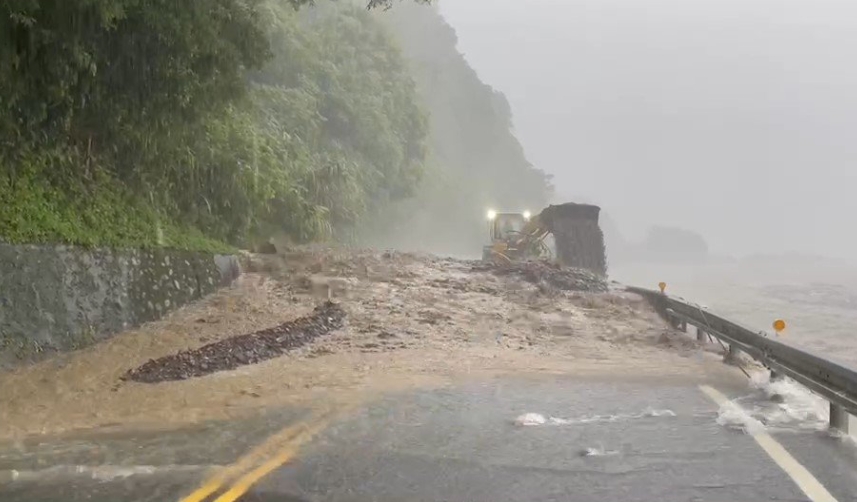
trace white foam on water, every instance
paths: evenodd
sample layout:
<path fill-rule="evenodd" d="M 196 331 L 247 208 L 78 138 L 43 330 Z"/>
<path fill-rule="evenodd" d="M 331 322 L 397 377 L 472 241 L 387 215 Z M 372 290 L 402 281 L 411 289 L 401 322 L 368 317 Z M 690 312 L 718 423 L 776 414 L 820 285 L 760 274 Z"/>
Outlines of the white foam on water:
<path fill-rule="evenodd" d="M 586 457 L 591 457 L 610 456 L 617 455 L 620 453 L 618 451 L 605 449 L 602 445 L 597 447 L 592 447 L 584 448 L 580 453 L 581 456 Z"/>
<path fill-rule="evenodd" d="M 525 426 L 544 425 L 547 421 L 546 416 L 536 413 L 526 413 L 521 415 L 515 419 L 515 424 L 519 426 Z"/>
<path fill-rule="evenodd" d="M 515 419 L 515 424 L 521 426 L 558 425 L 567 425 L 597 423 L 605 423 L 631 420 L 652 417 L 674 417 L 677 415 L 672 410 L 666 409 L 656 409 L 649 407 L 641 412 L 632 414 L 595 415 L 576 418 L 564 418 L 547 416 L 537 413 L 526 413 L 521 415 Z"/>
<path fill-rule="evenodd" d="M 790 379 L 785 378 L 770 382 L 769 375 L 765 375 L 756 381 L 759 388 L 769 400 L 775 395 L 781 396 L 782 403 L 771 403 L 776 406 L 761 407 L 767 424 L 777 427 L 796 427 L 802 429 L 824 430 L 828 427 L 829 419 L 829 404 L 825 399 Z"/>
<path fill-rule="evenodd" d="M 666 409 L 658 409 L 648 408 L 644 412 L 643 416 L 658 417 L 666 416 L 669 417 L 674 417 L 677 415 L 672 410 Z"/>
<path fill-rule="evenodd" d="M 743 408 L 735 401 L 730 401 L 720 407 L 716 421 L 720 425 L 732 429 L 740 430 L 747 434 L 753 435 L 766 432 L 766 428 L 764 424 L 755 418 Z"/>
<path fill-rule="evenodd" d="M 752 393 L 735 399 L 721 408 L 718 414 L 717 423 L 727 427 L 740 429 L 749 434 L 755 434 L 762 431 L 775 430 L 782 432 L 795 432 L 809 430 L 824 430 L 828 428 L 829 410 L 827 401 L 792 380 L 785 378 L 771 381 L 767 370 L 751 374 L 750 385 Z"/>

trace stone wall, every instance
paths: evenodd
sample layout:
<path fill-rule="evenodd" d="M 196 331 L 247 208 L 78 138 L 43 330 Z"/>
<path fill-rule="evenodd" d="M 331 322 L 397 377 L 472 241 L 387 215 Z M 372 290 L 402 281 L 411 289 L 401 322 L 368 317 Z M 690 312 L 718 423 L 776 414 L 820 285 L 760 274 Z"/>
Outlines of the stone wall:
<path fill-rule="evenodd" d="M 11 245 L 0 242 L 0 366 L 8 366 L 19 362 L 36 359 L 42 354 L 80 348 L 142 323 L 158 319 L 170 311 L 212 292 L 221 286 L 229 285 L 240 273 L 237 257 L 171 250 L 123 250 L 89 249 L 61 246 Z"/>

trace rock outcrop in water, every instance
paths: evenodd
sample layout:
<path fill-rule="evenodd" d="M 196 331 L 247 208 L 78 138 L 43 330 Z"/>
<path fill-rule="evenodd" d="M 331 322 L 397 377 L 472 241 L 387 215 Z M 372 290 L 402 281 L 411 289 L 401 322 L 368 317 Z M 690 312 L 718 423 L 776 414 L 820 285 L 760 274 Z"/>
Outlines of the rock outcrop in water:
<path fill-rule="evenodd" d="M 653 226 L 648 231 L 640 253 L 644 257 L 651 261 L 674 263 L 703 263 L 708 257 L 709 253 L 708 244 L 702 236 L 694 231 L 664 226 Z"/>

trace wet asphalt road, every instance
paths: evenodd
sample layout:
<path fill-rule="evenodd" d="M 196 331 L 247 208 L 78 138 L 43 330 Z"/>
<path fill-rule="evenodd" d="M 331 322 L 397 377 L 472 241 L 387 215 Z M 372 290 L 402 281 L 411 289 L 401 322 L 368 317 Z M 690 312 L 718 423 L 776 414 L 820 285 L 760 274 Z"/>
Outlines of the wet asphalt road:
<path fill-rule="evenodd" d="M 326 428 L 290 461 L 254 483 L 239 500 L 243 502 L 333 501 L 596 501 L 792 501 L 811 500 L 751 437 L 716 424 L 718 406 L 694 384 L 661 380 L 633 382 L 581 381 L 558 377 L 534 379 L 519 378 L 467 384 L 443 390 L 411 392 L 366 405 Z M 303 410 L 279 410 L 252 421 L 209 425 L 195 430 L 140 434 L 121 432 L 111 436 L 71 437 L 26 445 L 25 451 L 2 448 L 0 469 L 31 472 L 17 481 L 0 480 L 0 500 L 7 502 L 68 502 L 179 501 L 205 482 L 213 466 L 226 465 L 271 434 L 309 416 Z M 818 432 L 782 432 L 772 436 L 839 501 L 857 501 L 857 454 L 853 444 Z M 124 478 L 92 479 L 92 474 L 67 472 L 56 466 L 80 465 L 151 466 L 147 472 L 129 470 Z M 513 424 L 516 417 L 528 412 L 561 419 L 552 423 L 524 427 Z M 717 386 L 718 390 L 732 397 L 748 393 L 745 386 Z"/>

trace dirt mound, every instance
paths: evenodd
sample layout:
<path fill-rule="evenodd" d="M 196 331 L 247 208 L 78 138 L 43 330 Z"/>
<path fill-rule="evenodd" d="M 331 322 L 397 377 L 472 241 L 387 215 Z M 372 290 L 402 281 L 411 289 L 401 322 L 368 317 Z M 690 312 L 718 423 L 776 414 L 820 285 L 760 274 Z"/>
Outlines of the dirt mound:
<path fill-rule="evenodd" d="M 516 262 L 499 266 L 488 265 L 496 275 L 516 275 L 531 283 L 538 285 L 544 285 L 564 291 L 596 292 L 600 293 L 608 291 L 607 283 L 603 278 L 589 270 L 565 267 L 557 263 L 542 261 L 531 261 L 529 262 Z"/>
<path fill-rule="evenodd" d="M 199 348 L 151 360 L 140 366 L 127 372 L 123 379 L 147 383 L 181 380 L 227 370 L 277 357 L 290 350 L 300 347 L 344 325 L 345 311 L 337 304 L 327 302 L 315 308 L 311 315 L 270 328 L 248 334 L 231 337 Z"/>

